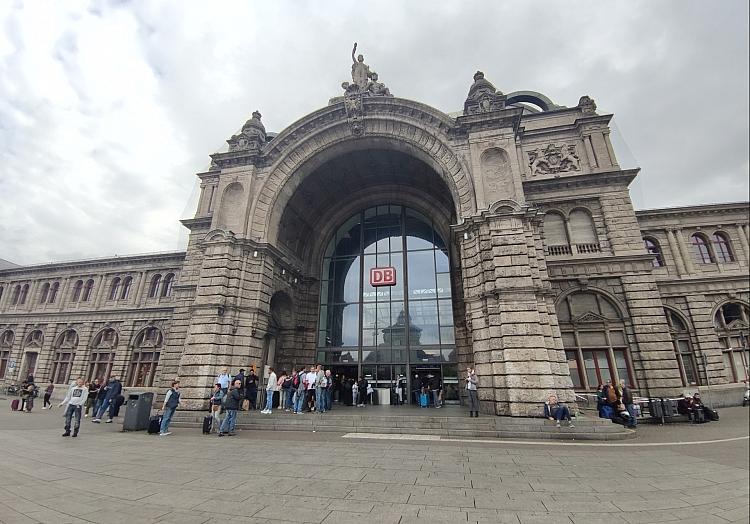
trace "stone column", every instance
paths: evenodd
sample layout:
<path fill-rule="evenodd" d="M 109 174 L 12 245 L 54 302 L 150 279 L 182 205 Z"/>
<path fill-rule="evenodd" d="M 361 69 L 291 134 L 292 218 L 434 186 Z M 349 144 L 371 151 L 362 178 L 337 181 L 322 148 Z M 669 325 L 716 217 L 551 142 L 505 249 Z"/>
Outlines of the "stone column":
<path fill-rule="evenodd" d="M 699 371 L 701 385 L 706 385 L 706 371 L 712 385 L 729 382 L 730 372 L 724 368 L 722 349 L 714 323 L 712 315 L 713 309 L 713 303 L 702 294 L 692 293 L 687 295 L 687 303 L 698 346 L 694 348 Z M 707 359 L 707 371 L 704 367 L 701 353 L 705 354 Z"/>
<path fill-rule="evenodd" d="M 138 307 L 142 304 L 143 298 L 143 292 L 147 271 L 142 271 L 139 276 L 139 278 L 135 295 L 133 298 L 133 302 L 136 307 Z"/>
<path fill-rule="evenodd" d="M 102 301 L 102 297 L 106 291 L 104 290 L 105 286 L 106 279 L 106 275 L 101 275 L 98 280 L 98 284 L 95 285 L 97 289 L 96 296 L 94 304 L 94 308 L 99 309 Z M 84 284 L 85 287 L 85 281 Z"/>
<path fill-rule="evenodd" d="M 745 259 L 750 265 L 750 247 L 747 235 L 745 230 L 746 226 L 739 224 L 738 223 L 737 228 L 738 232 L 743 251 L 745 255 Z"/>
<path fill-rule="evenodd" d="M 693 274 L 695 271 L 692 258 L 688 247 L 681 229 L 677 228 L 674 231 L 682 258 L 685 266 L 686 272 L 689 274 Z"/>
<path fill-rule="evenodd" d="M 678 276 L 683 276 L 686 272 L 685 265 L 675 237 L 674 231 L 668 228 L 667 233 L 667 237 L 669 246 L 673 259 L 675 263 Z"/>
<path fill-rule="evenodd" d="M 635 340 L 635 346 L 631 346 L 631 354 L 639 388 L 642 394 L 652 396 L 669 396 L 678 394 L 682 385 L 681 377 L 667 321 L 664 313 L 663 304 L 653 274 L 649 272 L 644 274 L 625 275 L 620 278 L 623 288 Z"/>
<path fill-rule="evenodd" d="M 548 281 L 537 218 L 533 210 L 526 205 L 517 211 L 495 214 L 483 213 L 481 218 L 473 217 L 458 229 L 460 233 L 467 232 L 470 238 L 461 244 L 461 250 L 467 322 L 471 340 L 475 367 L 480 378 L 479 393 L 482 412 L 501 415 L 526 416 L 537 413 L 540 406 L 549 394 L 556 393 L 563 401 L 572 402 L 574 397 L 559 330 L 554 313 L 551 288 Z"/>

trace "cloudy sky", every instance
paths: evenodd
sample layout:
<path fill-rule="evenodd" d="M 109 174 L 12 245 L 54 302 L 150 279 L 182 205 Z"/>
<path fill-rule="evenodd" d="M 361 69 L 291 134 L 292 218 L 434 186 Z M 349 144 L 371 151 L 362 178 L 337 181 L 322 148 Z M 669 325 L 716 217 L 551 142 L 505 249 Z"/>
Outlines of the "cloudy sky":
<path fill-rule="evenodd" d="M 210 155 L 258 108 L 268 131 L 279 131 L 300 117 L 326 104 L 349 76 L 351 45 L 356 40 L 370 65 L 396 96 L 417 100 L 449 112 L 460 109 L 477 68 L 503 92 L 526 89 L 542 92 L 560 105 L 575 105 L 582 94 L 593 96 L 601 112 L 614 112 L 615 147 L 623 166 L 641 166 L 642 174 L 631 190 L 638 209 L 748 199 L 748 1 L 539 2 L 535 1 L 285 2 L 222 1 L 60 2 L 0 0 L 0 257 L 22 264 L 77 258 L 183 249 L 186 237 L 178 219 L 193 215 L 197 190 L 195 173 L 206 169 Z"/>

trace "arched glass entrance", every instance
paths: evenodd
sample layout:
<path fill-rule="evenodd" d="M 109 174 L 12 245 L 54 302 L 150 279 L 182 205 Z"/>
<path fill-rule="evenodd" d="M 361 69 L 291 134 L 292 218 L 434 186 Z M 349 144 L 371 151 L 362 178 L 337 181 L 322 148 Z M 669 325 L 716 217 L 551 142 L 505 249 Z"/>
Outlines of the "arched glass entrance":
<path fill-rule="evenodd" d="M 458 400 L 456 361 L 448 248 L 429 218 L 412 209 L 397 205 L 381 205 L 366 209 L 349 218 L 338 230 L 326 248 L 322 267 L 317 359 L 338 373 L 352 378 L 362 374 L 377 387 L 386 388 L 398 381 L 406 382 L 411 392 L 427 384 L 433 388 L 439 381 L 443 384 L 445 400 Z M 390 267 L 395 269 L 395 285 L 375 287 L 371 283 L 371 269 Z"/>

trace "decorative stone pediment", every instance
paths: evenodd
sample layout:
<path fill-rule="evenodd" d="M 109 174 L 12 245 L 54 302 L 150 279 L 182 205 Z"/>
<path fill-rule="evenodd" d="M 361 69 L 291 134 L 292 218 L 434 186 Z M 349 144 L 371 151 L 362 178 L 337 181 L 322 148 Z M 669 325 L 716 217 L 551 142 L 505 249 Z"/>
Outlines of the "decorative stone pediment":
<path fill-rule="evenodd" d="M 739 330 L 746 331 L 750 329 L 750 325 L 742 319 L 737 319 L 727 324 L 727 329 L 732 330 Z"/>
<path fill-rule="evenodd" d="M 529 167 L 532 175 L 543 175 L 556 174 L 568 172 L 580 171 L 580 161 L 574 144 L 570 144 L 556 145 L 551 143 L 547 147 L 535 149 L 528 152 Z"/>
<path fill-rule="evenodd" d="M 596 313 L 592 312 L 587 312 L 573 319 L 572 323 L 576 324 L 599 323 L 603 323 L 607 322 L 607 318 Z"/>
<path fill-rule="evenodd" d="M 501 92 L 496 90 L 492 83 L 485 79 L 483 71 L 477 71 L 474 75 L 474 82 L 470 88 L 467 98 L 464 105 L 464 115 L 471 115 L 483 113 L 487 113 L 504 109 L 506 104 L 506 96 Z"/>

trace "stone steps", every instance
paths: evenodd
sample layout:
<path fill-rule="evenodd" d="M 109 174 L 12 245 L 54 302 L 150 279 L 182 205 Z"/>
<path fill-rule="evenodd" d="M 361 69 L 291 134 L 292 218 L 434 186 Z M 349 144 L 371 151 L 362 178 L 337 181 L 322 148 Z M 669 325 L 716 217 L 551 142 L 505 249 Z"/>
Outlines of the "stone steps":
<path fill-rule="evenodd" d="M 488 438 L 562 440 L 620 440 L 634 437 L 635 433 L 607 420 L 578 418 L 575 422 L 576 428 L 557 428 L 553 422 L 539 418 L 525 418 L 486 416 L 475 418 L 460 416 L 425 416 L 362 414 L 341 415 L 308 413 L 301 415 L 280 412 L 269 415 L 241 412 L 238 416 L 237 427 L 244 430 L 283 431 L 314 431 L 318 432 L 426 435 L 454 438 Z M 172 424 L 176 427 L 200 427 L 206 412 L 184 412 L 175 413 Z"/>

